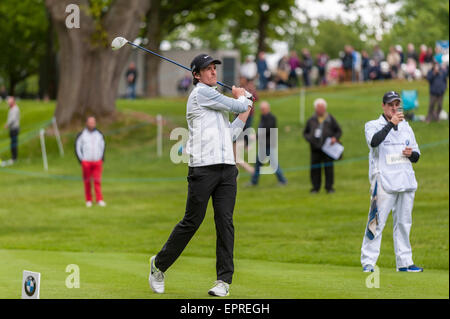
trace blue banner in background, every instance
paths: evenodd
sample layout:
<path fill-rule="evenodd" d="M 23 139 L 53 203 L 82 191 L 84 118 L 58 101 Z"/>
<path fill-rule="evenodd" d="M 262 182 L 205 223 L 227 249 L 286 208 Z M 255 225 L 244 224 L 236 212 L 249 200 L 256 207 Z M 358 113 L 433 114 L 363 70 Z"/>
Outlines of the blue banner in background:
<path fill-rule="evenodd" d="M 440 48 L 442 54 L 449 54 L 449 41 L 447 40 L 439 40 L 441 41 L 436 41 L 436 47 Z"/>

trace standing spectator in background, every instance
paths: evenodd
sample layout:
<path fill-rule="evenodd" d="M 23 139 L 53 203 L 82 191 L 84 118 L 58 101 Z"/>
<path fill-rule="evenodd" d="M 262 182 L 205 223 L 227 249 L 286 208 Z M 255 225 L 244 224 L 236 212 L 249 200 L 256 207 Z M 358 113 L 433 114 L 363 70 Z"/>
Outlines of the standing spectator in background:
<path fill-rule="evenodd" d="M 265 138 L 265 147 L 266 148 L 262 150 L 265 151 L 265 158 L 261 158 L 257 153 L 257 157 L 255 165 L 255 170 L 251 180 L 251 186 L 257 186 L 260 174 L 260 169 L 262 165 L 262 161 L 268 156 L 270 160 L 270 164 L 274 170 L 280 185 L 285 185 L 287 181 L 283 174 L 278 161 L 277 139 L 273 138 L 273 142 L 271 139 L 271 128 L 277 128 L 276 118 L 270 111 L 270 104 L 266 101 L 262 101 L 260 105 L 261 115 L 261 119 L 259 124 L 258 134 L 258 154 L 261 152 L 260 148 L 264 143 L 262 142 Z M 276 164 L 276 168 L 272 166 Z M 259 130 L 259 129 L 265 129 L 265 133 L 264 130 Z"/>
<path fill-rule="evenodd" d="M 297 55 L 296 51 L 292 50 L 290 54 L 289 61 L 290 71 L 288 81 L 290 85 L 290 87 L 297 87 L 298 85 L 298 80 L 296 71 L 300 66 L 300 60 Z"/>
<path fill-rule="evenodd" d="M 387 62 L 389 65 L 391 76 L 391 78 L 395 79 L 398 77 L 398 73 L 400 66 L 400 56 L 393 46 L 391 46 L 389 50 L 389 52 L 387 56 Z"/>
<path fill-rule="evenodd" d="M 416 72 L 417 66 L 416 61 L 414 58 L 410 57 L 406 59 L 408 60 L 407 61 L 405 69 L 405 78 L 410 81 L 411 81 L 416 78 Z"/>
<path fill-rule="evenodd" d="M 311 85 L 310 78 L 310 73 L 314 63 L 313 62 L 312 58 L 308 49 L 304 48 L 301 55 L 302 57 L 302 68 L 303 74 L 304 86 L 308 87 Z"/>
<path fill-rule="evenodd" d="M 314 101 L 315 114 L 309 119 L 303 132 L 304 138 L 309 142 L 311 151 L 311 162 L 310 175 L 312 186 L 311 193 L 318 193 L 321 185 L 321 175 L 322 165 L 324 166 L 325 174 L 325 188 L 328 193 L 334 193 L 335 191 L 333 187 L 334 181 L 334 176 L 333 159 L 322 151 L 322 147 L 326 139 L 330 136 L 332 145 L 338 141 L 342 134 L 341 128 L 333 116 L 327 112 L 327 103 L 324 99 L 320 98 Z"/>
<path fill-rule="evenodd" d="M 94 186 L 97 204 L 102 207 L 107 205 L 103 200 L 101 188 L 101 182 L 104 158 L 105 146 L 105 142 L 103 134 L 96 128 L 96 120 L 94 116 L 89 116 L 86 122 L 86 127 L 76 136 L 75 145 L 76 155 L 82 167 L 83 177 L 85 191 L 86 207 L 92 207 L 91 179 L 93 179 Z"/>
<path fill-rule="evenodd" d="M 379 80 L 381 76 L 381 71 L 379 63 L 375 62 L 375 60 L 371 59 L 369 62 L 369 80 L 375 81 L 373 80 Z"/>
<path fill-rule="evenodd" d="M 435 61 L 441 65 L 442 67 L 442 53 L 440 47 L 436 46 L 435 49 L 434 61 Z"/>
<path fill-rule="evenodd" d="M 344 54 L 342 58 L 342 65 L 344 73 L 344 82 L 347 82 L 352 80 L 353 65 L 353 59 L 352 48 L 350 45 L 346 45 L 344 49 Z"/>
<path fill-rule="evenodd" d="M 0 103 L 2 100 L 6 100 L 8 95 L 7 92 L 6 88 L 3 84 L 0 88 Z"/>
<path fill-rule="evenodd" d="M 287 55 L 284 55 L 279 61 L 277 66 L 276 81 L 277 87 L 281 89 L 289 87 L 289 83 L 288 82 L 290 70 L 289 61 Z"/>
<path fill-rule="evenodd" d="M 254 80 L 258 72 L 256 63 L 254 61 L 252 56 L 247 56 L 246 60 L 245 61 L 241 66 L 240 71 L 240 75 L 244 77 L 248 80 L 250 81 Z"/>
<path fill-rule="evenodd" d="M 421 68 L 422 74 L 425 77 L 431 69 L 433 65 L 434 58 L 433 53 L 433 49 L 432 47 L 428 47 L 424 58 L 424 63 L 423 63 Z"/>
<path fill-rule="evenodd" d="M 136 85 L 137 73 L 136 66 L 134 62 L 130 62 L 128 69 L 126 73 L 127 87 L 127 98 L 131 99 L 135 99 L 136 97 Z"/>
<path fill-rule="evenodd" d="M 405 62 L 403 50 L 401 46 L 402 45 L 395 45 L 395 48 L 398 53 L 400 57 L 400 64 L 404 64 Z"/>
<path fill-rule="evenodd" d="M 328 55 L 323 52 L 322 52 L 318 54 L 317 58 L 316 63 L 318 70 L 318 76 L 319 74 L 318 80 L 318 84 L 321 85 L 325 85 L 327 84 L 326 73 L 326 66 L 328 62 L 329 58 Z"/>
<path fill-rule="evenodd" d="M 383 80 L 386 79 L 390 79 L 392 78 L 391 74 L 391 70 L 388 62 L 386 61 L 381 61 L 380 64 L 380 76 L 379 78 Z"/>
<path fill-rule="evenodd" d="M 352 75 L 352 80 L 353 82 L 357 82 L 360 81 L 361 77 L 361 72 L 362 58 L 360 53 L 353 48 L 352 49 L 352 61 L 353 65 L 352 66 L 353 70 Z"/>
<path fill-rule="evenodd" d="M 430 49 L 425 46 L 427 45 L 422 44 L 421 46 L 421 50 L 419 56 L 419 66 L 421 73 L 425 78 L 431 68 L 432 66 L 433 55 L 432 50 L 431 48 L 431 61 L 428 53 L 429 52 L 428 49 Z"/>
<path fill-rule="evenodd" d="M 186 72 L 184 76 L 178 81 L 177 85 L 177 89 L 180 94 L 186 94 L 192 82 L 191 76 L 189 72 Z"/>
<path fill-rule="evenodd" d="M 362 67 L 363 81 L 368 81 L 369 79 L 370 61 L 369 55 L 367 51 L 366 50 L 362 50 L 361 54 L 362 56 Z"/>
<path fill-rule="evenodd" d="M 265 90 L 267 89 L 268 77 L 267 75 L 268 69 L 267 63 L 265 59 L 265 52 L 262 51 L 258 53 L 257 66 L 257 70 L 259 78 L 259 89 L 261 90 Z"/>
<path fill-rule="evenodd" d="M 374 48 L 372 56 L 372 58 L 378 66 L 381 62 L 381 61 L 385 60 L 385 55 L 384 53 L 379 46 L 380 45 L 375 45 Z"/>
<path fill-rule="evenodd" d="M 372 56 L 372 58 L 378 66 L 380 63 L 380 62 L 384 60 L 384 53 L 381 49 L 379 45 L 375 45 L 373 49 Z"/>
<path fill-rule="evenodd" d="M 424 62 L 427 51 L 427 46 L 424 44 L 423 43 L 420 47 L 419 59 L 419 63 L 421 66 Z"/>
<path fill-rule="evenodd" d="M 426 120 L 427 122 L 434 121 L 439 121 L 439 115 L 442 109 L 443 96 L 444 96 L 447 86 L 447 82 L 448 72 L 439 65 L 436 61 L 433 65 L 432 70 L 429 71 L 427 75 L 427 79 L 429 83 L 430 101 L 428 114 Z M 437 106 L 435 110 L 435 105 Z"/>
<path fill-rule="evenodd" d="M 418 60 L 418 56 L 416 52 L 413 44 L 411 43 L 410 42 L 407 46 L 407 53 L 406 58 L 409 59 L 414 59 L 414 60 L 417 66 Z"/>
<path fill-rule="evenodd" d="M 20 111 L 17 105 L 14 97 L 11 96 L 7 98 L 7 102 L 9 106 L 9 109 L 7 117 L 7 121 L 4 126 L 4 128 L 9 130 L 10 140 L 11 159 L 7 163 L 10 165 L 14 163 L 17 159 L 18 155 L 18 138 L 20 127 Z"/>

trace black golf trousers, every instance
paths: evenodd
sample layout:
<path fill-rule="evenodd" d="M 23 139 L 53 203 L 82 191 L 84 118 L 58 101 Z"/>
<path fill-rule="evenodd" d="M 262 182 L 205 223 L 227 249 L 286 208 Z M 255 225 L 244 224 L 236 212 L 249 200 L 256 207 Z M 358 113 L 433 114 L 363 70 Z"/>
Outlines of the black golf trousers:
<path fill-rule="evenodd" d="M 222 164 L 198 167 L 189 167 L 188 178 L 188 193 L 185 214 L 182 220 L 176 225 L 162 249 L 156 256 L 155 264 L 157 268 L 164 272 L 176 261 L 201 224 L 205 216 L 210 197 L 212 197 L 216 230 L 216 265 L 217 279 L 231 284 L 234 267 L 233 259 L 234 239 L 233 213 L 234 209 L 237 189 L 237 185 L 236 181 L 238 170 L 235 165 Z"/>
<path fill-rule="evenodd" d="M 319 191 L 321 186 L 322 176 L 321 171 L 322 173 L 322 167 L 324 167 L 325 175 L 325 190 L 332 190 L 334 182 L 334 172 L 333 159 L 323 152 L 319 150 L 320 151 L 311 151 L 311 161 L 310 176 L 312 185 L 314 190 Z"/>

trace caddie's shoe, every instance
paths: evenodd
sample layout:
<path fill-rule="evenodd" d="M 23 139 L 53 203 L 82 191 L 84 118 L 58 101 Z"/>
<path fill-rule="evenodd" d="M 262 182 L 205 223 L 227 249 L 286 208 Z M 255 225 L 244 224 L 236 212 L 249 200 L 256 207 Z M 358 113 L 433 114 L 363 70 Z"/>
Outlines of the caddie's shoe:
<path fill-rule="evenodd" d="M 214 284 L 214 287 L 209 290 L 208 293 L 209 295 L 221 297 L 228 296 L 229 294 L 229 284 L 221 280 L 217 280 Z"/>
<path fill-rule="evenodd" d="M 92 207 L 92 202 L 91 201 L 87 201 L 86 203 L 86 207 Z"/>
<path fill-rule="evenodd" d="M 158 269 L 155 265 L 155 260 L 156 256 L 152 256 L 150 259 L 150 266 L 149 283 L 152 290 L 156 293 L 160 293 L 160 294 L 164 293 L 164 278 L 165 276 L 163 272 Z"/>
<path fill-rule="evenodd" d="M 423 268 L 417 266 L 413 264 L 407 267 L 402 267 L 397 269 L 397 271 L 402 272 L 423 272 Z"/>
<path fill-rule="evenodd" d="M 367 265 L 363 266 L 363 272 L 374 272 L 374 266 L 372 265 Z"/>

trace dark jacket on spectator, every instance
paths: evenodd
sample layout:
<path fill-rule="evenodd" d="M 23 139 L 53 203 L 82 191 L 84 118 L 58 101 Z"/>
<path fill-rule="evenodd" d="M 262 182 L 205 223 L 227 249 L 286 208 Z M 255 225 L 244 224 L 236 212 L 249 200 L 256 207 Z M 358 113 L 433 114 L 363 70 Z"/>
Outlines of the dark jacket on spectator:
<path fill-rule="evenodd" d="M 331 114 L 327 114 L 325 119 L 322 123 L 322 135 L 318 138 L 315 137 L 315 133 L 316 129 L 320 128 L 320 124 L 318 118 L 315 113 L 308 121 L 304 130 L 303 135 L 305 139 L 309 142 L 311 147 L 311 151 L 319 151 L 324 143 L 327 137 L 335 137 L 338 141 L 342 134 L 342 131 L 339 125 L 335 119 Z"/>
<path fill-rule="evenodd" d="M 259 124 L 259 128 L 264 128 L 266 129 L 265 134 L 266 144 L 266 148 L 275 147 L 276 147 L 276 143 L 273 145 L 271 145 L 270 140 L 270 128 L 277 128 L 276 119 L 276 118 L 273 114 L 269 112 L 268 114 L 262 115 L 261 116 L 260 122 Z M 259 139 L 265 137 L 263 136 L 259 136 L 259 131 L 258 133 L 258 137 Z"/>
<path fill-rule="evenodd" d="M 430 94 L 433 95 L 440 96 L 444 94 L 446 90 L 447 86 L 447 77 L 448 75 L 446 70 L 442 69 L 436 74 L 432 71 L 434 70 L 430 70 L 427 75 L 427 79 L 430 85 Z"/>
<path fill-rule="evenodd" d="M 342 59 L 343 67 L 345 69 L 352 69 L 353 63 L 353 58 L 352 53 L 345 53 L 345 54 Z"/>

